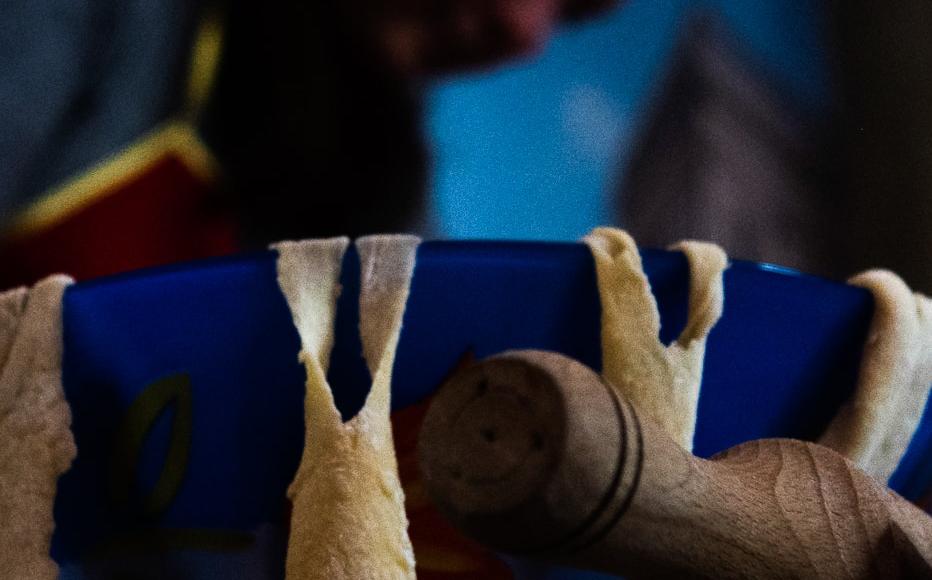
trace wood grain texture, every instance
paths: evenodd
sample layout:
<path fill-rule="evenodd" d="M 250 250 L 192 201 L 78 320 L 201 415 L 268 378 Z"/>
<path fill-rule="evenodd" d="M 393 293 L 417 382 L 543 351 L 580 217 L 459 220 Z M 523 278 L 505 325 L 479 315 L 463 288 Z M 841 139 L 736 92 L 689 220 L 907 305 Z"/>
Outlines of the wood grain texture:
<path fill-rule="evenodd" d="M 561 355 L 523 350 L 494 357 L 454 377 L 440 391 L 425 419 L 420 442 L 421 469 L 429 491 L 445 515 L 465 532 L 497 549 L 574 566 L 623 574 L 631 578 L 932 578 L 932 518 L 871 478 L 838 453 L 813 443 L 782 439 L 751 441 L 704 461 L 683 450 L 656 423 L 640 415 L 590 369 Z"/>

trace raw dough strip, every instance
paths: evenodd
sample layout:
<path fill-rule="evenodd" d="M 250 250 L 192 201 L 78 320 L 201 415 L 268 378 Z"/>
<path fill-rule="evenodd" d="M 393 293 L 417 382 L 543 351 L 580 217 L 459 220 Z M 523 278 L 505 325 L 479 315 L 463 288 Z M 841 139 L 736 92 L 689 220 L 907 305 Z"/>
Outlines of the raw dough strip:
<path fill-rule="evenodd" d="M 0 427 L 0 577 L 27 580 L 51 580 L 58 577 L 58 567 L 49 555 L 52 534 L 54 529 L 53 509 L 58 477 L 69 468 L 76 454 L 74 439 L 70 430 L 71 414 L 61 384 L 62 337 L 61 304 L 64 290 L 73 280 L 63 276 L 54 276 L 37 283 L 31 290 L 17 289 L 0 294 Z"/>
<path fill-rule="evenodd" d="M 591 250 L 595 261 L 602 309 L 602 334 L 603 376 L 634 404 L 639 411 L 646 413 L 666 429 L 676 442 L 688 451 L 692 450 L 697 408 L 707 334 L 721 316 L 723 305 L 722 273 L 727 266 L 727 257 L 717 245 L 691 241 L 682 242 L 671 248 L 684 252 L 689 262 L 690 278 L 689 312 L 686 327 L 674 343 L 667 347 L 659 341 L 660 315 L 634 241 L 625 231 L 612 228 L 597 228 L 584 239 Z"/>
<path fill-rule="evenodd" d="M 852 397 L 840 410 L 819 442 L 847 456 L 863 470 L 886 483 L 904 455 L 925 409 L 932 383 L 932 300 L 918 293 L 913 293 L 899 277 L 888 271 L 875 270 L 863 273 L 850 280 L 851 284 L 871 290 L 875 301 L 875 309 L 863 355 L 856 390 Z"/>
<path fill-rule="evenodd" d="M 339 281 L 343 257 L 350 241 L 347 237 L 322 240 L 311 240 L 299 242 L 282 242 L 272 247 L 280 253 L 277 262 L 278 282 L 291 311 L 293 320 L 301 341 L 301 351 L 298 356 L 300 362 L 304 364 L 307 373 L 306 392 L 304 404 L 306 426 L 303 457 L 292 488 L 298 487 L 307 468 L 313 466 L 312 461 L 318 438 L 331 436 L 329 432 L 338 430 L 342 423 L 326 378 L 334 336 L 333 329 L 337 302 L 341 289 Z"/>
<path fill-rule="evenodd" d="M 378 430 L 387 440 L 380 442 L 390 450 L 391 465 L 397 470 L 390 430 L 390 393 L 391 375 L 400 334 L 401 326 L 414 269 L 416 252 L 421 239 L 408 235 L 381 235 L 358 238 L 356 242 L 361 267 L 360 288 L 360 333 L 364 358 L 373 381 L 371 390 L 359 415 L 361 422 L 374 433 Z"/>
<path fill-rule="evenodd" d="M 326 380 L 327 361 L 331 350 L 340 267 L 347 244 L 346 238 L 279 244 L 279 283 L 291 308 L 302 340 L 301 359 L 307 368 L 306 437 L 304 453 L 297 474 L 287 493 L 293 505 L 286 569 L 287 580 L 379 578 L 414 578 L 414 555 L 407 533 L 407 521 L 389 422 L 391 372 L 419 239 L 412 236 L 375 236 L 357 240 L 362 271 L 360 297 L 360 328 L 364 354 L 374 381 L 360 414 L 343 424 Z"/>

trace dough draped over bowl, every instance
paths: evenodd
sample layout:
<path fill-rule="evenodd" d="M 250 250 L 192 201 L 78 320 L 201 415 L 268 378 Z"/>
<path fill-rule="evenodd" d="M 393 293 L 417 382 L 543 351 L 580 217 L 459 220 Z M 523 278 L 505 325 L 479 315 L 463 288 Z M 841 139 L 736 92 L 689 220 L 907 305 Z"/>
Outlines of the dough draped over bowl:
<path fill-rule="evenodd" d="M 277 243 L 279 284 L 289 304 L 303 347 L 299 356 L 307 372 L 305 407 L 305 444 L 300 466 L 287 494 L 293 505 L 286 565 L 287 580 L 325 579 L 330 580 L 370 578 L 398 579 L 415 578 L 415 566 L 389 420 L 391 375 L 419 239 L 412 236 L 389 235 L 364 237 L 356 241 L 361 266 L 360 329 L 363 351 L 372 379 L 372 386 L 361 412 L 344 424 L 326 378 L 333 336 L 341 266 L 348 238 Z"/>

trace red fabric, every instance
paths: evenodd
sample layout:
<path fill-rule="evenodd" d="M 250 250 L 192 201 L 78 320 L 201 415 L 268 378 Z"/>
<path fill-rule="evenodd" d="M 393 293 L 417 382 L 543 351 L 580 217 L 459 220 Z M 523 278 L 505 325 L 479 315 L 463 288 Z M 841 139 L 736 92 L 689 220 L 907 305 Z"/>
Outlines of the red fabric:
<path fill-rule="evenodd" d="M 409 523 L 409 534 L 415 554 L 417 577 L 422 580 L 464 580 L 476 578 L 491 580 L 511 580 L 514 576 L 509 567 L 491 552 L 458 532 L 442 516 L 429 498 L 420 475 L 417 456 L 417 443 L 420 430 L 432 399 L 428 399 L 393 413 L 391 417 L 393 434 L 400 478 L 405 494 L 405 505 Z M 442 382 L 457 372 L 475 363 L 474 353 L 470 350 L 463 354 Z"/>
<path fill-rule="evenodd" d="M 231 215 L 211 200 L 215 187 L 197 176 L 177 157 L 168 154 L 140 173 L 102 192 L 85 206 L 51 226 L 28 234 L 9 237 L 0 245 L 0 259 L 3 266 L 0 276 L 0 288 L 31 283 L 51 273 L 66 273 L 80 280 L 152 266 L 193 259 L 228 254 L 237 250 L 234 222 Z"/>
<path fill-rule="evenodd" d="M 463 580 L 479 578 L 491 580 L 508 580 L 514 577 L 509 567 L 491 552 L 458 532 L 443 517 L 428 497 L 418 469 L 417 450 L 417 441 L 421 426 L 430 403 L 429 399 L 418 404 L 407 407 L 394 413 L 391 418 L 400 479 L 405 493 L 405 505 L 409 523 L 409 534 L 415 554 L 417 577 L 421 580 Z"/>

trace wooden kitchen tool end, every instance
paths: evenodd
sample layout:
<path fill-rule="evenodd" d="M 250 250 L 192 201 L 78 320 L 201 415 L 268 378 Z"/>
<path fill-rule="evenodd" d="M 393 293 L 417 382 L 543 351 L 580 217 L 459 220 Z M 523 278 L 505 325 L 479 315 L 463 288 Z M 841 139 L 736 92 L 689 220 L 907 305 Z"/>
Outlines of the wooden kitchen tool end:
<path fill-rule="evenodd" d="M 591 369 L 569 358 L 541 351 L 515 351 L 492 357 L 456 375 L 439 391 L 425 420 L 420 439 L 421 469 L 429 492 L 446 516 L 469 534 L 498 549 L 518 554 L 549 553 L 589 542 L 624 512 L 628 492 L 636 486 L 642 447 L 637 421 L 627 404 L 616 396 Z"/>
<path fill-rule="evenodd" d="M 590 369 L 562 355 L 535 351 L 516 351 L 493 357 L 457 374 L 439 391 L 424 421 L 419 442 L 420 467 L 429 494 L 449 520 L 467 534 L 493 548 L 571 566 L 600 570 L 635 578 L 932 578 L 932 519 L 827 447 L 795 440 L 773 439 L 746 442 L 705 461 L 685 451 L 657 424 L 637 411 Z"/>

